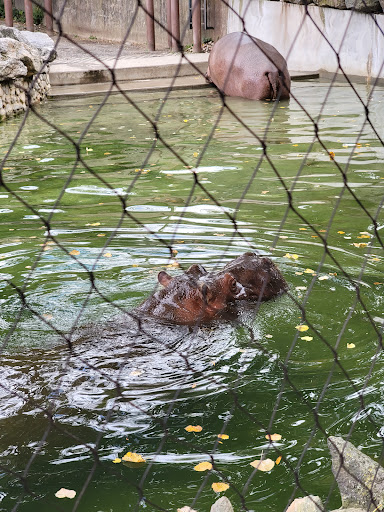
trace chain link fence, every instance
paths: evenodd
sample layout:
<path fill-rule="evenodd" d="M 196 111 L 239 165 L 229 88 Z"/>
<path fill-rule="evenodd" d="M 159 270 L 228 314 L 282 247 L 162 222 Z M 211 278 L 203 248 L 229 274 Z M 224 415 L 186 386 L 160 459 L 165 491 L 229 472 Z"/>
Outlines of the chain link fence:
<path fill-rule="evenodd" d="M 208 510 L 220 495 L 229 497 L 235 510 L 286 510 L 295 498 L 318 494 L 323 502 L 313 501 L 316 510 L 331 510 L 340 507 L 340 495 L 331 470 L 330 450 L 341 435 L 382 465 L 383 455 L 383 215 L 383 90 L 378 77 L 361 84 L 351 78 L 340 55 L 350 35 L 351 20 L 335 48 L 315 20 L 313 8 L 305 4 L 300 7 L 339 63 L 327 78 L 292 81 L 290 101 L 253 101 L 225 96 L 216 86 L 189 89 L 174 88 L 176 75 L 167 91 L 129 92 L 116 78 L 115 68 L 99 61 L 110 76 L 109 90 L 100 96 L 55 98 L 42 105 L 31 104 L 25 114 L 2 123 L 0 202 L 1 263 L 1 465 L 0 510 L 177 510 L 187 506 L 198 511 Z M 233 320 L 221 319 L 209 324 L 174 325 L 143 317 L 137 306 L 158 289 L 158 272 L 182 279 L 191 264 L 203 265 L 211 277 L 223 274 L 223 268 L 240 255 L 250 251 L 274 261 L 288 284 L 288 291 L 274 300 L 238 301 Z M 350 463 L 344 446 L 335 473 L 344 501 L 367 511 L 383 510 L 383 469 L 374 465 L 372 480 L 357 471 L 361 457 Z M 64 31 L 60 21 L 70 3 L 64 1 L 54 22 L 58 28 L 57 49 L 64 39 L 82 49 L 82 42 Z M 137 2 L 127 23 L 127 32 L 117 51 L 117 62 L 140 13 L 148 13 L 145 3 Z M 237 12 L 234 3 L 222 1 L 243 29 L 256 2 L 248 2 Z M 382 38 L 381 15 L 350 12 L 350 16 L 370 17 Z M 304 21 L 297 28 L 287 60 L 304 27 Z M 360 497 L 348 502 L 350 489 L 358 487 Z M 181 27 L 180 50 L 191 23 Z M 154 12 L 155 24 L 168 31 Z M 340 483 L 346 473 L 352 483 Z M 200 287 L 200 275 L 191 280 Z"/>

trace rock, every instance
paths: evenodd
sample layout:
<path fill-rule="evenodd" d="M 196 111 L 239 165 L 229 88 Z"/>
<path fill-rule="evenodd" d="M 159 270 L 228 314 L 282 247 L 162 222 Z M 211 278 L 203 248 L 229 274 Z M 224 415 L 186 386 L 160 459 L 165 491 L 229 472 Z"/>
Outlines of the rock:
<path fill-rule="evenodd" d="M 25 43 L 16 40 L 12 38 L 4 37 L 6 38 L 0 38 L 0 80 L 14 79 L 20 77 L 31 76 L 39 71 L 42 65 L 42 60 L 38 51 L 33 47 Z"/>
<path fill-rule="evenodd" d="M 46 62 L 51 62 L 56 59 L 57 53 L 54 47 L 55 46 L 54 42 L 47 34 L 39 32 L 21 31 L 21 36 L 39 51 L 43 60 Z"/>
<path fill-rule="evenodd" d="M 384 11 L 384 0 L 379 0 L 381 8 L 382 8 L 382 11 Z"/>
<path fill-rule="evenodd" d="M 346 9 L 346 5 L 345 0 L 314 0 L 314 4 L 319 6 L 320 7 L 329 7 L 339 9 Z"/>
<path fill-rule="evenodd" d="M 325 509 L 319 496 L 310 495 L 305 497 L 295 499 L 288 508 L 286 512 L 324 512 Z"/>
<path fill-rule="evenodd" d="M 384 502 L 384 468 L 360 451 L 354 445 L 340 437 L 334 437 L 332 436 L 328 438 L 328 447 L 330 451 L 332 459 L 332 470 L 338 485 L 341 496 L 343 509 L 348 508 L 360 508 L 370 512 L 380 509 Z"/>
<path fill-rule="evenodd" d="M 380 13 L 382 10 L 379 0 L 345 0 L 346 8 L 361 12 L 369 13 L 370 12 Z"/>
<path fill-rule="evenodd" d="M 223 496 L 213 504 L 210 510 L 210 512 L 234 512 L 232 505 L 230 501 L 227 497 Z"/>
<path fill-rule="evenodd" d="M 10 38 L 15 40 L 21 42 L 28 44 L 28 40 L 24 38 L 20 31 L 17 29 L 12 27 L 0 26 L 0 38 Z"/>
<path fill-rule="evenodd" d="M 351 508 L 345 509 L 346 508 L 341 508 L 330 512 L 366 512 L 366 510 L 358 508 Z"/>

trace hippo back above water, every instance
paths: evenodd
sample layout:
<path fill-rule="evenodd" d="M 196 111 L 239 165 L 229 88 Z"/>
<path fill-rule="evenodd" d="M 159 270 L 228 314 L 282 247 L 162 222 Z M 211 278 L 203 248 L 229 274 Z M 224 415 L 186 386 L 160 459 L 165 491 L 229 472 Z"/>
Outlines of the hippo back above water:
<path fill-rule="evenodd" d="M 290 95 L 290 77 L 285 59 L 272 45 L 241 32 L 235 32 L 227 35 L 217 41 L 213 47 L 209 57 L 207 74 L 207 78 L 217 86 L 225 95 L 234 96 L 257 100 L 268 99 L 275 100 L 288 99 Z"/>

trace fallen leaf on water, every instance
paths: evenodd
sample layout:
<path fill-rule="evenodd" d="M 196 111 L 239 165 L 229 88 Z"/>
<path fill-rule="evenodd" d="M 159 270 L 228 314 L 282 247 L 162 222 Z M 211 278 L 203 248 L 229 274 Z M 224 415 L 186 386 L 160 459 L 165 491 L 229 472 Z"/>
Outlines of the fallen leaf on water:
<path fill-rule="evenodd" d="M 79 255 L 80 253 L 81 252 L 77 250 L 73 250 L 68 254 L 73 255 Z"/>
<path fill-rule="evenodd" d="M 369 238 L 370 238 L 372 237 L 368 234 L 362 234 L 361 236 L 357 236 L 358 239 Z"/>
<path fill-rule="evenodd" d="M 207 462 L 202 462 L 196 465 L 193 469 L 200 472 L 210 470 L 212 469 L 212 465 L 210 462 L 206 461 Z"/>
<path fill-rule="evenodd" d="M 188 432 L 200 432 L 202 431 L 202 427 L 200 425 L 192 426 L 194 425 L 189 425 L 184 429 Z"/>
<path fill-rule="evenodd" d="M 329 278 L 328 276 L 324 275 L 325 276 L 321 276 L 317 279 L 321 281 L 324 280 L 328 280 Z"/>
<path fill-rule="evenodd" d="M 281 440 L 282 436 L 280 434 L 276 434 L 276 433 L 274 434 L 268 434 L 264 437 L 268 440 L 274 442 L 272 441 L 277 441 Z"/>
<path fill-rule="evenodd" d="M 217 482 L 212 484 L 212 490 L 213 488 L 214 492 L 219 493 L 224 491 L 228 489 L 230 485 L 222 482 Z"/>
<path fill-rule="evenodd" d="M 297 286 L 295 289 L 299 291 L 302 290 L 307 290 L 307 287 L 305 286 Z"/>
<path fill-rule="evenodd" d="M 309 268 L 305 269 L 304 273 L 311 273 L 311 274 L 315 273 L 315 271 Z"/>
<path fill-rule="evenodd" d="M 256 460 L 250 463 L 251 466 L 258 470 L 266 472 L 270 471 L 273 467 L 274 467 L 275 463 L 274 461 L 268 458 L 269 459 L 261 460 Z"/>
<path fill-rule="evenodd" d="M 113 256 L 112 255 L 111 253 L 106 253 L 102 256 L 109 258 Z"/>
<path fill-rule="evenodd" d="M 329 155 L 330 160 L 332 160 L 332 162 L 335 158 L 335 154 L 332 150 L 331 152 L 330 150 Z"/>
<path fill-rule="evenodd" d="M 345 234 L 345 232 L 343 231 L 339 231 L 336 233 L 341 234 Z"/>
<path fill-rule="evenodd" d="M 229 435 L 225 434 L 218 434 L 217 438 L 218 437 L 220 439 L 225 439 L 223 440 L 229 439 Z"/>
<path fill-rule="evenodd" d="M 362 248 L 363 247 L 367 247 L 367 243 L 354 243 L 352 244 L 356 247 Z"/>
<path fill-rule="evenodd" d="M 50 320 L 54 317 L 53 316 L 52 314 L 47 314 L 49 313 L 41 315 L 45 318 L 45 319 Z"/>
<path fill-rule="evenodd" d="M 130 373 L 131 376 L 139 376 L 143 374 L 144 373 L 143 370 L 132 370 Z"/>
<path fill-rule="evenodd" d="M 347 347 L 348 349 L 352 349 L 355 348 L 355 344 L 353 343 L 347 343 Z"/>
<path fill-rule="evenodd" d="M 384 283 L 379 282 L 375 282 L 372 284 L 376 285 L 380 285 Z"/>
<path fill-rule="evenodd" d="M 101 233 L 96 236 L 98 237 L 103 237 L 107 235 Z"/>
<path fill-rule="evenodd" d="M 282 456 L 280 456 L 276 459 L 275 464 L 277 465 L 281 462 L 282 458 Z"/>
<path fill-rule="evenodd" d="M 123 461 L 131 462 L 136 463 L 140 463 L 145 462 L 145 459 L 139 454 L 132 452 L 127 452 L 122 458 Z"/>
<path fill-rule="evenodd" d="M 67 489 L 66 488 L 62 488 L 54 494 L 58 498 L 68 498 L 73 499 L 76 495 L 76 491 Z"/>
<path fill-rule="evenodd" d="M 265 190 L 260 193 L 264 195 L 270 192 L 267 190 Z"/>
<path fill-rule="evenodd" d="M 303 231 L 308 229 L 306 228 L 302 228 L 304 227 L 300 228 L 299 229 L 299 230 L 303 230 Z"/>
<path fill-rule="evenodd" d="M 193 155 L 193 157 L 197 158 L 199 155 L 199 153 L 198 152 L 194 152 Z"/>
<path fill-rule="evenodd" d="M 194 382 L 191 386 L 192 389 L 196 388 L 197 384 L 195 383 Z"/>
<path fill-rule="evenodd" d="M 313 339 L 313 337 L 309 336 L 305 336 L 301 337 L 302 340 L 307 341 L 312 341 Z"/>
<path fill-rule="evenodd" d="M 122 459 L 120 458 L 116 458 L 111 462 L 116 463 L 120 463 Z"/>
<path fill-rule="evenodd" d="M 305 325 L 302 324 L 295 327 L 299 332 L 304 332 L 310 329 L 309 328 L 307 325 Z"/>

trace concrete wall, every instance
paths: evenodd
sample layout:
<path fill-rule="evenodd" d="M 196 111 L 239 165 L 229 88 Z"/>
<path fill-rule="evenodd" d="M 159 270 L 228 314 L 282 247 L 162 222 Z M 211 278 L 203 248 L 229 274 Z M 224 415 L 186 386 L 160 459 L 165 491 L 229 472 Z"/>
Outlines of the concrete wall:
<path fill-rule="evenodd" d="M 142 8 L 137 8 L 137 0 L 67 0 L 62 18 L 62 24 L 64 31 L 71 35 L 75 35 L 87 38 L 91 36 L 107 40 L 120 41 L 127 36 L 127 41 L 146 44 L 146 37 L 145 14 Z M 167 26 L 166 9 L 166 0 L 155 0 L 155 17 L 159 23 L 155 23 L 155 31 L 156 47 L 160 49 L 168 47 L 168 34 L 160 25 Z M 182 44 L 192 44 L 192 32 L 189 22 L 189 0 L 180 0 L 180 28 Z M 220 28 L 226 27 L 226 18 L 222 20 L 221 2 L 211 2 L 212 8 L 211 17 Z M 54 0 L 54 14 L 58 16 L 64 0 Z M 214 37 L 214 30 L 202 30 L 202 38 L 209 37 Z"/>
<path fill-rule="evenodd" d="M 228 9 L 227 33 L 242 30 L 242 22 L 232 11 L 239 13 L 244 19 L 246 29 L 250 34 L 275 46 L 286 59 L 290 70 L 307 72 L 322 70 L 329 73 L 337 72 L 338 66 L 335 50 L 339 53 L 341 66 L 348 75 L 366 77 L 384 77 L 384 39 L 382 31 L 384 31 L 384 14 L 366 14 L 344 10 L 309 6 L 307 16 L 305 6 L 265 0 L 253 0 L 249 2 L 241 0 L 228 0 L 233 10 Z"/>

